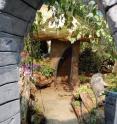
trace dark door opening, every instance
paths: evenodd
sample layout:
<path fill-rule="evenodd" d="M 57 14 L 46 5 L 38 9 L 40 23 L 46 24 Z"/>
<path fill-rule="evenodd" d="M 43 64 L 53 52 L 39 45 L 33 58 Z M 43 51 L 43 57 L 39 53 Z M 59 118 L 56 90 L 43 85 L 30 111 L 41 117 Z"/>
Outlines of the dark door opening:
<path fill-rule="evenodd" d="M 48 45 L 46 41 L 41 41 L 40 44 L 40 52 L 42 56 L 48 54 Z"/>
<path fill-rule="evenodd" d="M 61 79 L 61 83 L 62 81 L 65 82 L 70 83 L 70 77 L 71 71 L 71 67 L 72 53 L 72 46 L 70 46 L 70 47 L 66 49 L 61 58 L 58 64 L 57 73 L 57 77 L 60 77 Z"/>

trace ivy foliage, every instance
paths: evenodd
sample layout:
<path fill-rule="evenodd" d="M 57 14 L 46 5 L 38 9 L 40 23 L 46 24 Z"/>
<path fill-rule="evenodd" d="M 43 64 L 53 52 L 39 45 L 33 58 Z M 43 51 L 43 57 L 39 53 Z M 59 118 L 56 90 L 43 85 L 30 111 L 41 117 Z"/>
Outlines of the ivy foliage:
<path fill-rule="evenodd" d="M 92 0 L 91 0 L 87 3 L 84 3 L 83 0 L 58 0 L 60 1 L 55 1 L 54 6 L 56 9 L 54 16 L 55 17 L 59 18 L 61 14 L 64 14 L 65 20 L 64 28 L 65 26 L 68 29 L 73 27 L 73 23 L 72 22 L 74 18 L 77 20 L 77 27 L 75 31 L 74 31 L 72 36 L 75 38 L 74 40 L 79 38 L 82 37 L 86 36 L 90 38 L 97 38 L 104 37 L 106 41 L 107 39 L 109 43 L 110 42 L 112 41 L 112 37 L 110 36 L 110 32 L 107 24 L 104 18 L 103 17 L 102 13 L 98 10 L 97 4 Z"/>
<path fill-rule="evenodd" d="M 37 33 L 41 30 L 45 30 L 49 29 L 49 22 L 54 23 L 57 25 L 59 25 L 59 21 L 65 20 L 64 23 L 65 24 L 61 27 L 57 26 L 53 28 L 60 31 L 62 30 L 65 30 L 70 32 L 71 34 L 68 38 L 71 43 L 73 43 L 79 39 L 82 38 L 89 38 L 87 39 L 91 41 L 90 47 L 91 46 L 93 50 L 97 51 L 101 51 L 103 53 L 103 51 L 107 51 L 104 54 L 106 54 L 106 56 L 111 57 L 116 58 L 116 55 L 114 51 L 116 50 L 115 45 L 108 26 L 101 12 L 98 8 L 98 6 L 94 0 L 88 0 L 88 2 L 83 2 L 86 0 L 46 0 L 45 3 L 46 4 L 48 5 L 48 9 L 53 11 L 52 15 L 44 24 L 43 21 L 43 17 L 41 12 L 39 11 L 38 10 L 37 15 L 34 24 L 33 24 L 31 32 L 33 32 Z M 84 47 L 85 45 L 83 44 L 82 46 Z M 73 23 L 75 20 L 75 24 Z"/>
<path fill-rule="evenodd" d="M 43 75 L 47 77 L 49 77 L 53 76 L 54 71 L 55 70 L 50 67 L 46 65 L 42 65 L 44 66 L 41 66 L 40 70 L 39 70 L 42 74 Z"/>

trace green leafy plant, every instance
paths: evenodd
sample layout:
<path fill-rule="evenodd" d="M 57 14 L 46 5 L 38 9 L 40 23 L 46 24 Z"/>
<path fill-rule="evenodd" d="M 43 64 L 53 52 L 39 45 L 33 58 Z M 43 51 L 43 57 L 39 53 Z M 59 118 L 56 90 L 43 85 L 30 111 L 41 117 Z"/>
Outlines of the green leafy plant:
<path fill-rule="evenodd" d="M 73 101 L 72 105 L 73 103 L 73 106 L 78 107 L 82 106 L 81 105 L 80 101 L 76 100 L 78 101 Z"/>
<path fill-rule="evenodd" d="M 84 75 L 79 75 L 79 77 L 81 84 L 85 83 L 89 83 L 90 82 L 90 78 Z"/>
<path fill-rule="evenodd" d="M 89 73 L 94 73 L 98 72 L 100 67 L 101 67 L 101 59 L 103 59 L 99 56 L 98 55 L 95 51 L 94 53 L 91 47 L 87 48 L 86 48 L 81 52 L 80 56 L 79 69 L 82 74 L 82 72 Z"/>
<path fill-rule="evenodd" d="M 76 92 L 78 98 L 81 92 L 82 93 L 87 93 L 91 94 L 92 93 L 93 95 L 93 92 L 91 88 L 89 86 L 85 85 L 81 85 L 77 90 L 77 94 Z"/>
<path fill-rule="evenodd" d="M 41 66 L 39 70 L 42 74 L 43 75 L 47 77 L 51 77 L 53 74 L 54 73 L 54 69 L 53 69 L 47 65 L 42 65 L 44 66 Z"/>
<path fill-rule="evenodd" d="M 97 3 L 96 4 L 95 0 L 89 0 L 88 2 L 84 2 L 84 0 L 46 0 L 45 2 L 48 7 L 48 8 L 52 10 L 54 6 L 54 10 L 52 16 L 44 23 L 42 23 L 43 18 L 41 13 L 38 11 L 32 30 L 32 32 L 39 34 L 38 33 L 39 31 L 44 29 L 44 31 L 48 31 L 50 22 L 55 23 L 57 26 L 58 24 L 58 20 L 60 20 L 60 17 L 62 14 L 64 19 L 65 17 L 65 22 L 63 26 L 64 27 L 58 28 L 55 27 L 53 31 L 59 31 L 64 29 L 66 31 L 72 30 L 71 34 L 68 38 L 71 43 L 73 43 L 79 39 L 86 38 L 87 41 L 91 41 L 90 45 L 95 52 L 100 52 L 100 55 L 104 54 L 105 55 L 114 59 L 117 58 L 117 57 L 114 53 L 114 52 L 116 49 L 115 45 L 108 26 L 101 12 L 102 11 L 99 11 Z M 73 31 L 74 23 L 73 25 L 73 20 L 76 20 L 75 28 Z M 83 45 L 82 45 L 83 47 L 85 46 Z"/>
<path fill-rule="evenodd" d="M 105 82 L 108 84 L 108 88 L 106 88 L 110 91 L 117 92 L 117 75 L 112 73 L 108 74 L 104 77 Z"/>
<path fill-rule="evenodd" d="M 96 124 L 97 122 L 97 108 L 93 108 L 90 113 L 90 124 Z"/>

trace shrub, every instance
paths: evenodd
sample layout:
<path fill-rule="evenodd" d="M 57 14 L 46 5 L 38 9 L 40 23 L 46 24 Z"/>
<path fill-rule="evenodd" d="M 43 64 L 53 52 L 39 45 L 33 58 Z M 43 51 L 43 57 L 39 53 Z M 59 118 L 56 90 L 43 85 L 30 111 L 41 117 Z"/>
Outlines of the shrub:
<path fill-rule="evenodd" d="M 85 48 L 85 49 L 80 55 L 79 71 L 82 73 L 82 72 L 89 73 L 97 73 L 99 70 L 101 64 L 101 60 L 98 55 L 94 52 L 93 52 L 91 48 Z"/>
<path fill-rule="evenodd" d="M 43 75 L 47 77 L 51 77 L 53 75 L 54 71 L 54 69 L 53 69 L 47 65 L 42 65 L 39 70 L 42 74 Z"/>

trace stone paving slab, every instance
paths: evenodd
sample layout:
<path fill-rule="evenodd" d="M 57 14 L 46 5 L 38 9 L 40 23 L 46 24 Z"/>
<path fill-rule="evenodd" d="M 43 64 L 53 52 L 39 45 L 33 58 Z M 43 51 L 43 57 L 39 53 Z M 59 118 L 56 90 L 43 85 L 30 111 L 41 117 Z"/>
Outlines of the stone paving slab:
<path fill-rule="evenodd" d="M 44 114 L 47 119 L 47 124 L 78 124 L 78 121 L 76 116 L 70 104 L 71 98 L 71 96 L 67 95 L 69 96 L 64 96 L 60 95 L 60 91 L 54 90 L 56 89 L 49 88 L 42 90 L 41 91 L 41 95 L 38 96 L 42 96 L 42 99 L 39 99 L 43 101 L 44 107 L 45 111 L 44 109 Z M 62 92 L 61 90 L 61 94 L 63 94 L 66 92 Z"/>

